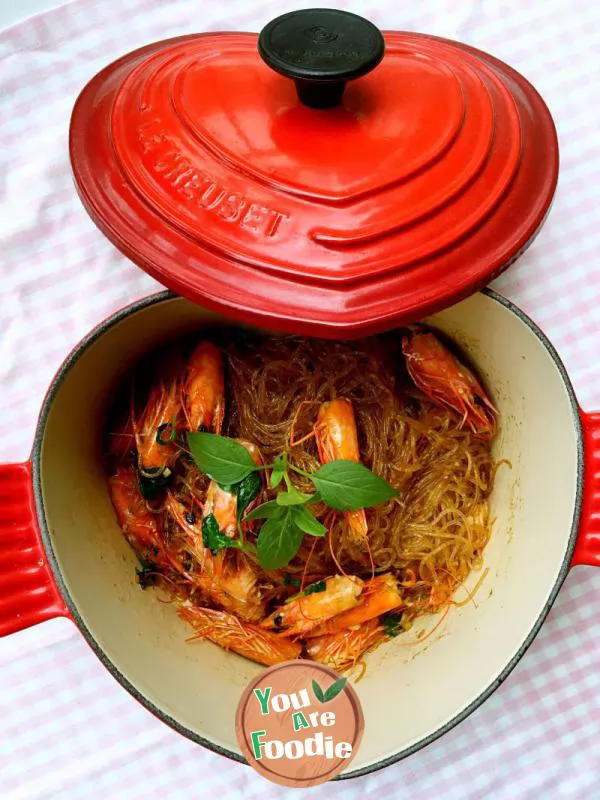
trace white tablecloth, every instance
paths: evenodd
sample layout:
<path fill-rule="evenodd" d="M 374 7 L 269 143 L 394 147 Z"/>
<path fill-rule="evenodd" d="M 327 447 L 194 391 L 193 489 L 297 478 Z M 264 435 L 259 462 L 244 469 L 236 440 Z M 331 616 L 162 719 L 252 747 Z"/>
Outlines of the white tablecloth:
<path fill-rule="evenodd" d="M 0 32 L 0 459 L 13 462 L 27 457 L 40 404 L 49 381 L 72 345 L 109 313 L 159 287 L 114 250 L 91 223 L 74 193 L 66 154 L 69 113 L 78 91 L 98 69 L 119 55 L 151 40 L 204 29 L 256 30 L 277 14 L 312 3 L 237 0 L 209 4 L 180 0 L 79 0 Z M 369 16 L 380 28 L 418 30 L 458 39 L 489 51 L 521 70 L 542 92 L 558 123 L 562 158 L 559 191 L 546 227 L 528 252 L 496 285 L 539 322 L 560 350 L 584 408 L 600 407 L 600 102 L 599 94 L 600 6 L 592 0 L 430 0 L 415 3 L 329 3 Z M 250 769 L 227 761 L 189 742 L 152 717 L 109 676 L 69 621 L 53 621 L 0 641 L 0 797 L 5 798 L 89 798 L 218 797 L 222 800 L 283 798 L 294 793 L 266 783 Z M 596 783 L 600 770 L 600 571 L 578 567 L 569 577 L 539 637 L 505 684 L 472 716 L 440 740 L 402 763 L 365 778 L 302 792 L 303 798 L 495 798 L 590 798 L 600 796 Z"/>

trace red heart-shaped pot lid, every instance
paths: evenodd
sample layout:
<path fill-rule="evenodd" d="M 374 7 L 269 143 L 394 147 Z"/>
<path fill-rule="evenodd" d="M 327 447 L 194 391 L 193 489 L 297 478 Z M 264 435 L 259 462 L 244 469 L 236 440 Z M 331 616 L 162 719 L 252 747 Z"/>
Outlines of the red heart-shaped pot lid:
<path fill-rule="evenodd" d="M 94 221 L 123 252 L 163 284 L 194 301 L 238 319 L 278 329 L 325 336 L 354 336 L 406 323 L 458 301 L 496 277 L 528 245 L 547 213 L 557 182 L 558 146 L 551 114 L 533 87 L 509 66 L 469 46 L 421 34 L 378 31 L 372 24 L 348 12 L 320 9 L 283 15 L 269 24 L 260 35 L 216 32 L 158 42 L 128 55 L 103 70 L 86 87 L 75 105 L 71 125 L 71 159 L 78 190 Z"/>

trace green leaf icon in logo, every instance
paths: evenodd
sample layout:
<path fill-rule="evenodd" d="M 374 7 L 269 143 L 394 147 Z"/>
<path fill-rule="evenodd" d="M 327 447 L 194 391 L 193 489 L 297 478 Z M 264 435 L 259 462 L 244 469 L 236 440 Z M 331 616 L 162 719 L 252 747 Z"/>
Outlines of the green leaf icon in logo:
<path fill-rule="evenodd" d="M 325 702 L 324 694 L 322 690 L 317 681 L 313 679 L 312 684 L 313 691 L 316 697 L 321 703 Z"/>
<path fill-rule="evenodd" d="M 313 691 L 317 699 L 322 703 L 326 703 L 334 699 L 343 689 L 347 681 L 347 678 L 341 678 L 337 680 L 324 692 L 317 682 L 313 679 L 312 684 Z"/>
<path fill-rule="evenodd" d="M 328 702 L 334 699 L 342 690 L 347 682 L 347 678 L 340 678 L 333 683 L 326 691 L 324 697 L 324 702 Z"/>

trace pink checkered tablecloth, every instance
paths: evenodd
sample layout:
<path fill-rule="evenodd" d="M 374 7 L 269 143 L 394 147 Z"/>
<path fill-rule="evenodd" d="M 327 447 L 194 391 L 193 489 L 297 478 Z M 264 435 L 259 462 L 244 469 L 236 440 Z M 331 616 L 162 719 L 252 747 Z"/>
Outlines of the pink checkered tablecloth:
<path fill-rule="evenodd" d="M 152 40 L 199 30 L 227 29 L 256 30 L 277 14 L 312 3 L 238 0 L 210 4 L 183 0 L 79 0 L 0 33 L 0 460 L 13 462 L 27 457 L 40 404 L 52 376 L 71 347 L 106 315 L 160 287 L 113 249 L 87 217 L 74 192 L 68 164 L 67 135 L 70 111 L 79 89 L 100 68 L 119 55 Z M 539 88 L 557 120 L 562 156 L 559 190 L 549 221 L 531 249 L 495 284 L 540 324 L 560 351 L 585 409 L 600 408 L 600 59 L 600 5 L 593 0 L 432 0 L 400 4 L 385 0 L 368 3 L 328 3 L 369 16 L 380 28 L 418 30 L 461 40 L 491 52 L 516 67 Z M 5 798 L 89 798 L 218 797 L 222 800 L 283 798 L 294 793 L 269 784 L 246 767 L 234 764 L 195 746 L 152 717 L 110 677 L 69 622 L 53 621 L 0 641 L 0 797 Z M 569 577 L 539 637 L 509 679 L 478 711 L 439 741 L 401 763 L 366 778 L 303 792 L 303 798 L 402 798 L 441 797 L 449 799 L 600 798 L 600 571 L 578 567 Z"/>

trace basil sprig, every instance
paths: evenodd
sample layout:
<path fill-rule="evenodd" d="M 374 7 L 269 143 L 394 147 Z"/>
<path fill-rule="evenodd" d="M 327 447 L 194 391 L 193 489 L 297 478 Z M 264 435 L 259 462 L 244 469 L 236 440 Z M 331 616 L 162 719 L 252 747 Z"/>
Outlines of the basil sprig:
<path fill-rule="evenodd" d="M 284 482 L 286 489 L 277 493 L 276 498 L 259 506 L 243 517 L 244 521 L 265 520 L 258 535 L 256 549 L 261 566 L 266 570 L 282 569 L 292 560 L 300 548 L 304 535 L 324 536 L 328 531 L 307 507 L 319 501 L 337 511 L 348 511 L 379 505 L 396 496 L 396 490 L 362 464 L 346 460 L 336 460 L 323 465 L 311 474 L 288 463 L 287 452 L 276 458 L 273 465 L 257 466 L 244 446 L 229 438 L 209 433 L 194 432 L 188 434 L 188 444 L 194 460 L 200 470 L 221 485 L 236 485 L 239 517 L 252 500 L 257 496 L 260 486 L 258 472 L 265 469 L 271 469 L 269 484 L 272 490 Z M 316 491 L 311 494 L 301 492 L 291 483 L 288 470 L 298 472 L 311 481 Z M 231 539 L 227 545 L 222 539 L 217 540 L 215 531 L 215 546 L 236 546 Z M 240 488 L 247 485 L 247 491 Z"/>

